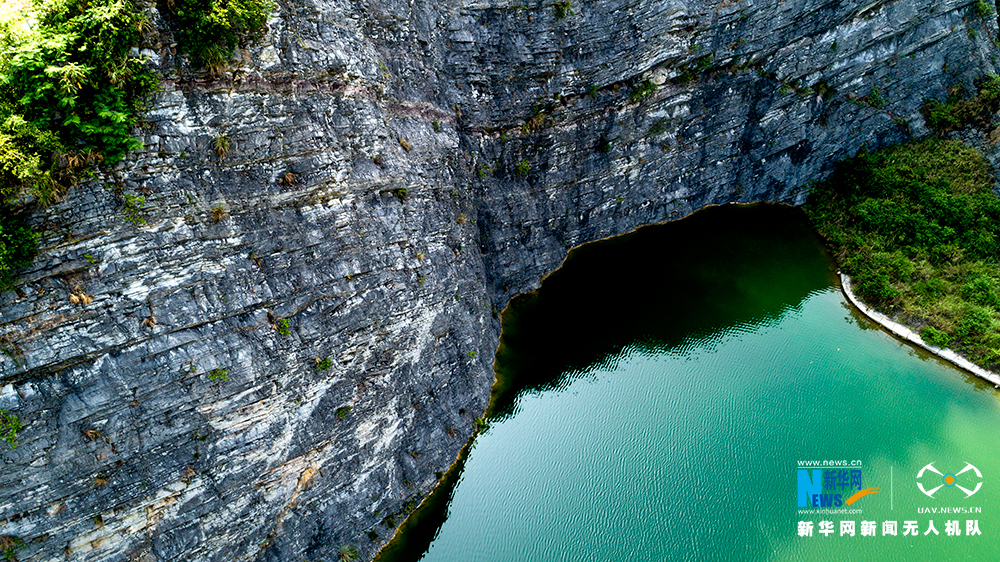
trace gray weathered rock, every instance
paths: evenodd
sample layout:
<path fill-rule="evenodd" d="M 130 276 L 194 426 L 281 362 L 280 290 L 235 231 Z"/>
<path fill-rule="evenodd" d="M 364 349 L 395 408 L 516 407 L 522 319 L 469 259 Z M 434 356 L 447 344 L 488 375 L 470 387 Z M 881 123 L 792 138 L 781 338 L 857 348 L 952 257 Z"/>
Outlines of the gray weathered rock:
<path fill-rule="evenodd" d="M 975 17 L 970 0 L 862 1 L 858 0 L 578 1 L 558 20 L 552 3 L 298 0 L 279 6 L 262 41 L 238 53 L 243 64 L 217 78 L 192 72 L 162 37 L 144 49 L 165 76 L 140 135 L 147 148 L 31 219 L 45 233 L 41 253 L 17 290 L 0 295 L 0 336 L 15 359 L 0 356 L 0 405 L 25 422 L 17 449 L 0 451 L 0 533 L 28 541 L 21 560 L 335 560 L 337 547 L 352 543 L 369 559 L 393 531 L 382 522 L 423 497 L 452 462 L 487 404 L 500 325 L 495 315 L 513 295 L 536 288 L 575 245 L 685 215 L 706 205 L 764 200 L 801 204 L 810 180 L 823 178 L 835 161 L 868 147 L 928 134 L 919 113 L 924 97 L 944 98 L 946 87 L 995 71 L 996 20 Z M 211 148 L 215 138 L 228 137 L 229 153 L 220 159 Z M 121 192 L 132 198 L 134 225 L 124 219 Z M 648 99 L 636 94 L 647 79 L 653 86 Z"/>

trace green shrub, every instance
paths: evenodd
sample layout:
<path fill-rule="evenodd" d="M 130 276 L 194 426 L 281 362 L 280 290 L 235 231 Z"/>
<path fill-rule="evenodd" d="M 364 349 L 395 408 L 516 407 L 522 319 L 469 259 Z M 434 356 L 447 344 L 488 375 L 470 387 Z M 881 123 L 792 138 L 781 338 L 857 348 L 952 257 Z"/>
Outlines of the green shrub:
<path fill-rule="evenodd" d="M 555 15 L 556 19 L 562 19 L 574 13 L 571 10 L 571 0 L 558 0 L 554 3 L 554 7 Z"/>
<path fill-rule="evenodd" d="M 18 417 L 4 410 L 0 410 L 0 440 L 6 441 L 12 449 L 17 447 L 17 434 L 23 427 Z"/>
<path fill-rule="evenodd" d="M 931 345 L 942 348 L 946 348 L 950 344 L 951 338 L 946 333 L 937 329 L 932 326 L 926 326 L 920 333 L 921 338 L 926 342 Z"/>
<path fill-rule="evenodd" d="M 993 15 L 993 9 L 983 0 L 978 0 L 974 5 L 974 11 L 977 16 L 981 18 L 986 18 Z"/>
<path fill-rule="evenodd" d="M 338 550 L 339 559 L 345 562 L 351 562 L 355 561 L 359 559 L 359 552 L 357 548 L 353 546 L 349 545 L 343 545 Z"/>
<path fill-rule="evenodd" d="M 59 184 L 52 176 L 51 163 L 51 155 L 66 151 L 54 132 L 39 129 L 26 121 L 23 116 L 16 113 L 17 106 L 8 99 L 4 100 L 4 94 L 0 89 L 0 205 L 14 204 L 16 199 L 23 194 L 31 195 L 44 203 L 52 202 L 62 189 Z"/>
<path fill-rule="evenodd" d="M 516 168 L 515 170 L 517 175 L 522 176 L 526 175 L 531 172 L 531 168 L 530 163 L 526 160 L 521 160 L 516 164 Z"/>
<path fill-rule="evenodd" d="M 192 55 L 194 65 L 205 67 L 214 72 L 220 70 L 233 55 L 237 46 L 262 32 L 274 5 L 268 0 L 161 0 L 160 9 L 170 20 L 180 51 Z"/>
<path fill-rule="evenodd" d="M 330 369 L 332 365 L 332 361 L 328 356 L 321 361 L 317 361 L 315 368 L 316 371 L 321 371 Z"/>
<path fill-rule="evenodd" d="M 277 320 L 276 325 L 276 329 L 280 335 L 287 336 L 291 334 L 290 325 L 290 320 L 286 318 L 282 318 Z"/>
<path fill-rule="evenodd" d="M 335 413 L 339 419 L 344 419 L 351 412 L 352 408 L 348 406 L 344 406 L 336 409 Z"/>
<path fill-rule="evenodd" d="M 961 289 L 961 294 L 964 299 L 968 301 L 979 305 L 996 309 L 1000 309 L 1000 289 L 996 280 L 987 276 L 977 275 L 964 284 Z"/>
<path fill-rule="evenodd" d="M 225 382 L 229 380 L 229 375 L 228 377 L 229 370 L 226 368 L 215 368 L 208 372 L 207 376 L 210 380 L 218 382 Z"/>
<path fill-rule="evenodd" d="M 933 99 L 926 99 L 923 110 L 924 118 L 929 128 L 939 133 L 945 132 L 959 128 L 960 124 L 960 120 L 955 113 L 953 105 L 944 103 Z"/>
<path fill-rule="evenodd" d="M 971 305 L 967 305 L 962 311 L 957 323 L 956 330 L 956 335 L 963 338 L 983 336 L 991 329 L 993 321 L 993 316 L 990 310 L 981 306 Z"/>

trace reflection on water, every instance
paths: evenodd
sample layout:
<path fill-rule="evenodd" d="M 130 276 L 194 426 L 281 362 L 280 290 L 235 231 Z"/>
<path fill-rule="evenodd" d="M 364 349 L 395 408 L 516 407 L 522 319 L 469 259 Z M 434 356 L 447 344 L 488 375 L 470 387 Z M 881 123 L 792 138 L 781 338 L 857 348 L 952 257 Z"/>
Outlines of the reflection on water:
<path fill-rule="evenodd" d="M 821 247 L 801 213 L 784 207 L 761 205 L 752 209 L 730 206 L 709 209 L 673 223 L 644 228 L 625 236 L 581 247 L 572 252 L 563 267 L 545 279 L 542 289 L 513 299 L 503 317 L 503 333 L 496 361 L 499 382 L 492 412 L 507 412 L 520 389 L 546 389 L 563 373 L 605 364 L 625 346 L 636 345 L 652 350 L 667 349 L 685 340 L 743 325 L 747 330 L 796 306 L 811 291 L 830 286 L 834 281 Z"/>
<path fill-rule="evenodd" d="M 848 551 L 858 560 L 900 556 L 918 546 L 925 555 L 979 559 L 984 544 L 972 538 L 911 544 L 910 539 L 828 544 L 796 536 L 795 488 L 795 462 L 813 459 L 862 459 L 867 486 L 890 487 L 889 472 L 906 476 L 895 483 L 894 506 L 881 494 L 858 502 L 872 520 L 913 518 L 922 498 L 912 485 L 913 476 L 928 460 L 972 462 L 986 473 L 1000 476 L 999 435 L 983 427 L 997 427 L 1000 414 L 994 391 L 901 344 L 845 309 L 823 252 L 796 209 L 717 207 L 680 221 L 578 249 L 538 292 L 517 298 L 503 315 L 504 332 L 497 358 L 498 379 L 488 429 L 478 437 L 430 504 L 416 514 L 381 560 L 477 561 L 638 560 L 825 560 Z M 982 495 L 984 525 L 1000 528 L 996 495 Z"/>

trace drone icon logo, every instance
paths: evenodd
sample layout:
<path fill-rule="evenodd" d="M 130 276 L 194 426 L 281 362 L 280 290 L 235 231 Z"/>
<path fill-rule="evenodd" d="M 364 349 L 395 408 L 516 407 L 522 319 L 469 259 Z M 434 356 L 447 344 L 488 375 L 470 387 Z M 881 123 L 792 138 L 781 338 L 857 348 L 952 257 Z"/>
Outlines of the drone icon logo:
<path fill-rule="evenodd" d="M 934 494 L 943 487 L 953 488 L 957 488 L 965 493 L 966 497 L 970 497 L 979 491 L 982 485 L 982 474 L 976 467 L 967 462 L 965 467 L 960 471 L 956 473 L 943 473 L 938 471 L 931 462 L 920 470 L 917 476 L 918 481 L 917 484 L 921 492 L 934 499 Z M 957 481 L 959 476 L 971 470 L 980 481 L 975 483 L 975 487 L 971 490 L 958 484 Z M 925 472 L 933 472 L 941 477 L 940 484 L 930 489 L 925 488 L 923 482 L 918 480 L 924 476 Z"/>

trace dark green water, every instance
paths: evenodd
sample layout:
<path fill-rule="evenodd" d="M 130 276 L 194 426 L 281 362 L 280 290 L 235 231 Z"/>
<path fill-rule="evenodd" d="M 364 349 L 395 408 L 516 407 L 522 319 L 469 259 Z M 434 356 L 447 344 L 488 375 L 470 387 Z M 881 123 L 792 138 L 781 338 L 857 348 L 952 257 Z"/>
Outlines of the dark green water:
<path fill-rule="evenodd" d="M 497 358 L 498 381 L 487 429 L 475 439 L 463 462 L 390 545 L 380 560 L 462 561 L 711 560 L 998 560 L 1000 549 L 1000 403 L 993 387 L 898 342 L 856 314 L 843 299 L 823 250 L 797 210 L 769 206 L 712 208 L 680 221 L 578 249 L 535 293 L 517 298 L 503 315 L 504 332 Z M 881 488 L 848 508 L 861 513 L 800 514 L 797 502 L 797 462 L 811 460 L 859 460 L 864 486 Z M 981 481 L 970 470 L 958 476 L 960 486 L 982 488 L 971 498 L 950 485 L 927 497 L 917 487 L 919 469 L 932 462 L 943 473 L 960 471 L 969 462 L 981 471 Z M 956 516 L 920 512 L 922 508 L 973 508 Z M 928 489 L 941 484 L 941 476 L 928 472 L 919 480 Z M 855 520 L 856 536 L 840 536 L 839 524 Z M 919 536 L 903 536 L 904 521 L 918 521 Z M 798 521 L 814 522 L 813 536 L 798 536 Z M 876 536 L 861 536 L 861 521 L 876 521 Z M 883 521 L 898 521 L 898 536 L 883 536 Z M 966 536 L 966 520 L 977 520 L 982 535 Z M 946 536 L 946 521 L 958 520 L 961 536 Z M 822 520 L 834 522 L 834 535 L 818 534 Z M 939 534 L 924 534 L 931 520 Z"/>

